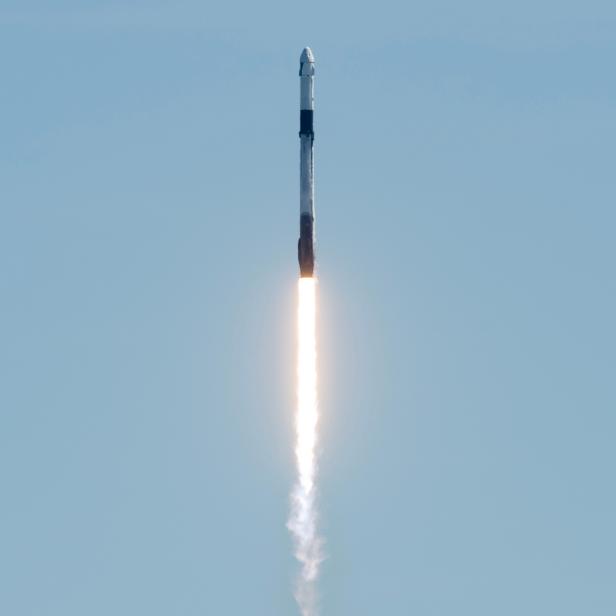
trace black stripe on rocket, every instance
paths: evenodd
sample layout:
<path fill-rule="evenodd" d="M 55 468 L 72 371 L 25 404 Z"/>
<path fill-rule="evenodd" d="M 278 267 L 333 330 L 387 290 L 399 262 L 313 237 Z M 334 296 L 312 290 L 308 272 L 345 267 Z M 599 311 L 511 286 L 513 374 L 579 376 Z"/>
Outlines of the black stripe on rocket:
<path fill-rule="evenodd" d="M 306 110 L 302 109 L 300 112 L 300 129 L 299 136 L 305 135 L 309 136 L 314 140 L 314 129 L 313 125 L 314 111 L 312 110 Z"/>

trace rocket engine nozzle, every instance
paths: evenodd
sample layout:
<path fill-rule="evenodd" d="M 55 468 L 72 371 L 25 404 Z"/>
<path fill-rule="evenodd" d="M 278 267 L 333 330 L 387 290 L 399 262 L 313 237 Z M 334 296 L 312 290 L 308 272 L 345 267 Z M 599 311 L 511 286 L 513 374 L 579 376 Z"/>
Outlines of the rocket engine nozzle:
<path fill-rule="evenodd" d="M 300 237 L 298 243 L 298 258 L 301 277 L 313 277 L 314 271 L 314 246 L 313 223 L 312 215 L 304 214 L 300 220 Z"/>

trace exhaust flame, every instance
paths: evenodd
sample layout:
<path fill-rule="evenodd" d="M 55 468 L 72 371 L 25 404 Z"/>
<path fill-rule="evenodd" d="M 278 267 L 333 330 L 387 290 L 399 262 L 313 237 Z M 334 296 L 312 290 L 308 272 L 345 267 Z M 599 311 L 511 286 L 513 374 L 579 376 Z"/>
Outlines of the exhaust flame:
<path fill-rule="evenodd" d="M 297 377 L 296 445 L 295 450 L 297 463 L 298 477 L 292 495 L 292 507 L 288 527 L 295 539 L 295 556 L 302 565 L 295 596 L 302 612 L 303 616 L 316 616 L 316 600 L 315 587 L 319 566 L 322 560 L 322 539 L 317 535 L 316 522 L 315 483 L 316 475 L 316 449 L 318 414 L 317 389 L 316 341 L 316 279 L 304 277 L 299 279 L 298 294 L 298 313 L 297 332 L 298 338 Z"/>

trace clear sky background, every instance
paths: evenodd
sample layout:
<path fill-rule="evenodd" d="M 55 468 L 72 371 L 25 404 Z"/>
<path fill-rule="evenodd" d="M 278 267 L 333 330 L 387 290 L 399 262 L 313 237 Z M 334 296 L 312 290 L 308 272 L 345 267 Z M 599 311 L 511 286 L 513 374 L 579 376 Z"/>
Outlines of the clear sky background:
<path fill-rule="evenodd" d="M 10 616 L 285 616 L 297 613 L 290 590 L 296 569 L 285 524 L 293 479 L 294 331 L 298 218 L 298 58 L 303 45 L 312 45 L 317 59 L 316 158 L 322 408 L 321 519 L 329 557 L 322 568 L 321 599 L 323 616 L 613 616 L 616 612 L 615 375 L 616 79 L 616 6 L 610 1 L 426 2 L 308 3 L 92 2 L 0 1 L 0 613 Z"/>

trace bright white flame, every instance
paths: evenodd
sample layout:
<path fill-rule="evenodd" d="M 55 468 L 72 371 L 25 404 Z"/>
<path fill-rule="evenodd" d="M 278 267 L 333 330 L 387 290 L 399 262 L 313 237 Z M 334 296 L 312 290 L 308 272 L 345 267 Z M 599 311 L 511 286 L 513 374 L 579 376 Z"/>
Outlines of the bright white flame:
<path fill-rule="evenodd" d="M 315 450 L 317 437 L 318 410 L 317 391 L 316 318 L 316 278 L 300 278 L 298 290 L 298 315 L 297 330 L 298 336 L 297 379 L 296 446 L 295 450 L 298 470 L 298 479 L 292 494 L 292 509 L 288 527 L 294 536 L 296 548 L 295 555 L 302 565 L 296 592 L 296 598 L 300 606 L 303 616 L 316 616 L 316 607 L 315 584 L 320 563 L 323 559 L 321 552 L 322 542 L 316 531 L 315 486 L 316 472 Z"/>

